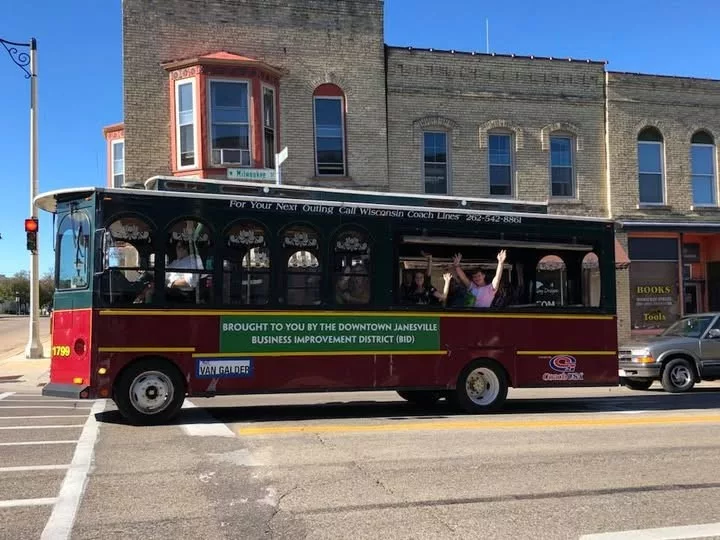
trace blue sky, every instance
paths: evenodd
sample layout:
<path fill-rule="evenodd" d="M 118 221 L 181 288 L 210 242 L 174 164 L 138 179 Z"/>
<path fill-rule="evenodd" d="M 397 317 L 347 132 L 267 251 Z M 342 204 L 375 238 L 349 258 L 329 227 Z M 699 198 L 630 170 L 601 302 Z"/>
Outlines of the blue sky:
<path fill-rule="evenodd" d="M 550 4 L 526 0 L 482 2 L 475 0 L 385 0 L 386 44 L 485 52 L 485 18 L 490 20 L 490 52 L 606 60 L 610 70 L 652 73 L 720 79 L 720 42 L 715 38 L 720 19 L 720 3 L 716 0 L 607 0 L 600 2 L 581 0 L 556 0 Z M 39 102 L 39 178 L 40 192 L 65 187 L 105 184 L 106 172 L 105 144 L 102 135 L 102 127 L 122 120 L 121 0 L 27 0 L 2 11 L 0 38 L 16 41 L 38 39 Z M 0 201 L 0 275 L 29 268 L 22 220 L 29 215 L 29 82 L 0 47 L 0 177 L 5 189 Z M 40 268 L 43 273 L 52 266 L 52 219 L 41 212 L 40 231 Z"/>

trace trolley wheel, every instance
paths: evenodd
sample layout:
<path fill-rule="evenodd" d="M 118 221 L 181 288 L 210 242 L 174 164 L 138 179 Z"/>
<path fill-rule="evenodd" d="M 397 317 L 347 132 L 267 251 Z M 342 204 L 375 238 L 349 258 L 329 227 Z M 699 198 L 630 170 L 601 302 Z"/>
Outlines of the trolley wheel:
<path fill-rule="evenodd" d="M 185 396 L 185 386 L 183 378 L 177 368 L 171 362 L 161 359 L 153 359 L 148 361 L 136 362 L 122 372 L 116 383 L 114 391 L 114 400 L 121 414 L 132 423 L 138 425 L 155 425 L 169 422 L 181 409 Z"/>
<path fill-rule="evenodd" d="M 495 361 L 483 359 L 474 361 L 467 365 L 459 375 L 454 400 L 462 409 L 469 413 L 476 413 L 491 412 L 500 409 L 506 400 L 508 389 L 508 379 L 505 370 Z"/>

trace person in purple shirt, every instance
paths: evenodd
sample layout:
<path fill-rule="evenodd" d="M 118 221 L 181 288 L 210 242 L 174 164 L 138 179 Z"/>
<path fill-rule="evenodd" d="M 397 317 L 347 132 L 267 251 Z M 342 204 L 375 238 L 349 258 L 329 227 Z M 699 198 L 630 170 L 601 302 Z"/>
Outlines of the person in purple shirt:
<path fill-rule="evenodd" d="M 453 266 L 458 279 L 468 288 L 468 292 L 476 299 L 472 307 L 490 307 L 494 297 L 498 289 L 502 275 L 503 267 L 506 257 L 506 250 L 501 250 L 497 256 L 498 264 L 496 272 L 492 282 L 488 284 L 486 280 L 486 274 L 481 269 L 477 269 L 471 273 L 471 278 L 469 278 L 459 265 L 462 258 L 462 254 L 456 254 L 453 258 Z"/>

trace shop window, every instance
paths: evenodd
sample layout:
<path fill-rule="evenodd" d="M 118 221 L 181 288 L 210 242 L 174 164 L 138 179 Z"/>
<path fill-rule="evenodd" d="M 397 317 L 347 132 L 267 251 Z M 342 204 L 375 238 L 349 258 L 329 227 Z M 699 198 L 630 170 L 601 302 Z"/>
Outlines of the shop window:
<path fill-rule="evenodd" d="M 77 210 L 65 216 L 59 224 L 56 250 L 58 259 L 56 284 L 58 290 L 87 288 L 89 279 L 89 262 L 88 258 L 90 241 L 90 219 L 84 210 Z"/>
<path fill-rule="evenodd" d="M 443 131 L 424 131 L 423 136 L 423 170 L 424 192 L 428 194 L 447 194 L 449 185 L 448 140 L 447 132 Z"/>
<path fill-rule="evenodd" d="M 105 269 L 100 284 L 101 295 L 108 304 L 151 303 L 153 298 L 154 276 L 153 230 L 144 218 L 133 216 L 126 216 L 112 221 L 106 228 L 105 251 L 104 255 Z"/>
<path fill-rule="evenodd" d="M 333 285 L 335 293 L 335 304 L 366 304 L 370 302 L 371 291 L 370 272 L 370 246 L 368 235 L 363 231 L 355 228 L 342 231 L 336 235 L 332 244 L 333 248 Z"/>
<path fill-rule="evenodd" d="M 227 165 L 249 166 L 251 165 L 249 108 L 249 84 L 245 81 L 227 81 L 211 80 L 209 84 L 210 100 L 211 150 L 212 166 Z"/>
<path fill-rule="evenodd" d="M 213 236 L 209 228 L 204 222 L 194 219 L 184 219 L 174 223 L 167 231 L 165 249 L 166 264 L 165 273 L 165 287 L 166 297 L 169 303 L 208 304 L 212 297 L 212 279 L 213 259 L 212 254 Z"/>
<path fill-rule="evenodd" d="M 664 192 L 664 146 L 663 137 L 659 130 L 653 127 L 644 128 L 639 134 L 637 146 L 638 164 L 639 200 L 640 204 L 663 204 L 665 199 Z"/>
<path fill-rule="evenodd" d="M 712 206 L 716 204 L 715 153 L 714 139 L 707 131 L 698 131 L 692 136 L 691 143 L 691 159 L 693 204 L 699 206 Z"/>
<path fill-rule="evenodd" d="M 490 195 L 507 196 L 513 196 L 513 174 L 512 135 L 508 133 L 489 133 L 488 138 L 489 180 L 489 187 Z"/>
<path fill-rule="evenodd" d="M 315 138 L 315 150 L 316 172 L 318 176 L 346 176 L 345 112 L 345 97 L 343 91 L 334 84 L 323 84 L 316 89 L 313 97 Z"/>
<path fill-rule="evenodd" d="M 319 235 L 312 227 L 301 225 L 294 225 L 287 228 L 282 235 L 281 244 L 286 257 L 286 301 L 288 305 L 319 305 L 321 301 L 321 268 L 319 258 Z"/>
<path fill-rule="evenodd" d="M 226 236 L 225 255 L 223 259 L 223 301 L 227 304 L 254 305 L 268 304 L 270 292 L 270 255 L 267 232 L 261 225 L 253 223 L 242 223 L 232 226 Z"/>
<path fill-rule="evenodd" d="M 573 139 L 570 135 L 554 134 L 550 138 L 550 156 L 551 178 L 551 197 L 569 198 L 574 197 L 574 172 Z"/>

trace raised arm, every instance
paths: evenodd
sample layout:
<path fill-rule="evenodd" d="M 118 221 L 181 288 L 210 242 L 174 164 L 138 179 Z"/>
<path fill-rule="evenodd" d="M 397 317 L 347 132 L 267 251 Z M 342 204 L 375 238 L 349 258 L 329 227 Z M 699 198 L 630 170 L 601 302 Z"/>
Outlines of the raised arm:
<path fill-rule="evenodd" d="M 498 263 L 494 279 L 493 278 L 492 284 L 493 290 L 498 290 L 498 289 L 502 275 L 504 264 L 506 257 L 506 250 L 501 250 L 497 256 Z"/>
<path fill-rule="evenodd" d="M 453 256 L 453 266 L 458 279 L 462 282 L 465 287 L 469 287 L 471 282 L 460 266 L 460 263 L 462 256 L 461 254 L 457 254 Z"/>

